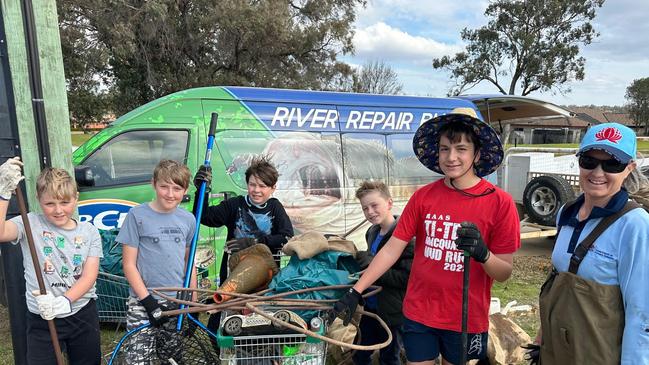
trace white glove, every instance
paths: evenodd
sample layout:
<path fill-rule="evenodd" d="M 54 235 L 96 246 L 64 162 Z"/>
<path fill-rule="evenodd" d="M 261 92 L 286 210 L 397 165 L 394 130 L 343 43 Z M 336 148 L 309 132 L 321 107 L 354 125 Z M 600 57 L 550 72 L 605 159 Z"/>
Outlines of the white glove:
<path fill-rule="evenodd" d="M 36 290 L 31 293 L 36 299 L 40 315 L 43 319 L 48 320 L 52 320 L 57 316 L 62 314 L 66 314 L 71 312 L 71 303 L 69 299 L 63 295 L 61 296 L 53 296 L 52 294 L 48 293 L 42 296 L 39 291 Z"/>
<path fill-rule="evenodd" d="M 8 160 L 0 166 L 0 197 L 4 200 L 9 200 L 11 197 L 13 192 L 16 188 L 18 184 L 24 177 L 21 172 L 21 168 L 23 164 L 17 156 Z"/>

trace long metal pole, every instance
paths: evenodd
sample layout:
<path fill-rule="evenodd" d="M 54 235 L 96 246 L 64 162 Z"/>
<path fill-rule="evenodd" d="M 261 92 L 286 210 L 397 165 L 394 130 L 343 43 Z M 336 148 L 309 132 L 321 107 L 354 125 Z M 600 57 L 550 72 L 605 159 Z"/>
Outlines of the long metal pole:
<path fill-rule="evenodd" d="M 29 220 L 27 214 L 26 206 L 20 186 L 16 187 L 16 194 L 21 215 L 30 251 L 30 252 L 41 296 L 47 293 L 40 267 Z M 48 320 L 48 326 L 57 361 L 57 365 L 64 365 L 64 361 L 58 338 L 54 320 Z"/>
<path fill-rule="evenodd" d="M 464 255 L 463 287 L 462 308 L 462 317 L 461 340 L 462 347 L 461 351 L 460 364 L 465 365 L 467 360 L 468 344 L 468 333 L 467 329 L 468 319 L 469 286 L 470 262 L 470 258 L 469 254 L 465 250 Z"/>

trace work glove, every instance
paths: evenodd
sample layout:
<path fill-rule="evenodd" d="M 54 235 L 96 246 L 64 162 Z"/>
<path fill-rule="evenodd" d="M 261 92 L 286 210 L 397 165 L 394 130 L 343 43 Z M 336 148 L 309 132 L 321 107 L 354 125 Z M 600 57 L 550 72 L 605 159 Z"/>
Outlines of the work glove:
<path fill-rule="evenodd" d="M 50 293 L 44 294 L 40 294 L 40 291 L 34 290 L 32 293 L 36 300 L 40 316 L 45 320 L 51 320 L 55 318 L 59 315 L 67 314 L 71 312 L 71 303 L 69 299 L 63 295 L 59 296 L 55 296 Z"/>
<path fill-rule="evenodd" d="M 196 188 L 200 189 L 202 183 L 205 182 L 206 184 L 206 191 L 209 191 L 211 186 L 212 174 L 211 166 L 201 165 L 198 170 L 194 177 L 193 183 Z"/>
<path fill-rule="evenodd" d="M 479 229 L 474 223 L 465 221 L 461 223 L 461 227 L 458 229 L 456 242 L 457 249 L 468 252 L 470 256 L 480 263 L 484 263 L 488 260 L 490 253 L 481 236 Z"/>
<path fill-rule="evenodd" d="M 333 305 L 333 309 L 329 315 L 329 324 L 337 317 L 343 321 L 343 325 L 346 326 L 349 324 L 354 314 L 359 303 L 362 305 L 363 301 L 361 294 L 351 287 L 348 292 Z"/>
<path fill-rule="evenodd" d="M 257 244 L 257 242 L 256 238 L 247 237 L 243 237 L 245 238 L 236 239 L 226 242 L 226 247 L 227 251 L 231 253 L 235 253 L 242 250 Z"/>
<path fill-rule="evenodd" d="M 359 251 L 356 256 L 356 260 L 358 264 L 361 269 L 362 270 L 366 269 L 370 264 L 374 256 L 368 251 Z"/>
<path fill-rule="evenodd" d="M 0 198 L 4 200 L 10 200 L 13 192 L 16 188 L 18 184 L 24 177 L 21 172 L 21 168 L 23 164 L 18 157 L 14 157 L 4 162 L 0 167 Z"/>
<path fill-rule="evenodd" d="M 531 344 L 522 345 L 521 348 L 523 348 L 527 350 L 525 356 L 524 354 L 524 359 L 528 361 L 530 365 L 537 365 L 539 364 L 540 354 L 540 345 L 533 343 L 529 343 Z"/>
<path fill-rule="evenodd" d="M 151 295 L 149 295 L 146 297 L 139 301 L 145 309 L 147 313 L 151 326 L 155 327 L 159 327 L 163 324 L 168 321 L 169 317 L 162 316 L 163 309 L 156 299 Z"/>

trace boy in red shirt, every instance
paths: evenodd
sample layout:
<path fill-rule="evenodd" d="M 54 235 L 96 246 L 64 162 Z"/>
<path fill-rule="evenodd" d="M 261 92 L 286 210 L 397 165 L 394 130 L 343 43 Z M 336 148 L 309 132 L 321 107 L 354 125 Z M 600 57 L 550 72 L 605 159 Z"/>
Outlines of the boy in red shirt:
<path fill-rule="evenodd" d="M 433 364 L 435 359 L 442 355 L 444 365 L 458 364 L 460 360 L 461 340 L 463 251 L 467 251 L 478 264 L 470 266 L 468 337 L 467 359 L 480 359 L 486 357 L 490 290 L 494 279 L 500 281 L 508 279 L 512 271 L 513 254 L 520 246 L 520 232 L 518 215 L 512 197 L 482 178 L 496 170 L 503 158 L 502 146 L 494 130 L 485 123 L 478 119 L 473 109 L 463 108 L 427 121 L 418 128 L 413 141 L 413 148 L 420 161 L 429 169 L 444 174 L 444 178 L 420 188 L 410 199 L 391 238 L 375 257 L 363 275 L 350 291 L 334 305 L 334 313 L 348 323 L 361 298 L 360 294 L 379 278 L 400 256 L 410 239 L 416 236 L 415 254 L 403 307 L 404 317 L 404 345 L 409 364 Z"/>

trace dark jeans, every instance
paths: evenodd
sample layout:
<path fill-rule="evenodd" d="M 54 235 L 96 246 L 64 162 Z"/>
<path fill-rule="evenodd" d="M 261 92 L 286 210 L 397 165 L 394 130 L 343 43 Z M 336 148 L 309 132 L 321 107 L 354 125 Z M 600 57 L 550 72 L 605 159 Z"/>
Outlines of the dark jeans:
<path fill-rule="evenodd" d="M 74 315 L 67 317 L 54 319 L 60 345 L 62 350 L 66 352 L 70 365 L 99 365 L 101 360 L 99 318 L 95 300 L 91 300 L 87 305 Z M 43 319 L 38 315 L 28 312 L 27 317 L 27 360 L 29 365 L 42 365 L 57 364 L 48 326 L 48 322 Z"/>
<path fill-rule="evenodd" d="M 401 325 L 389 326 L 393 338 L 391 343 L 386 347 L 380 350 L 379 355 L 379 363 L 382 365 L 401 365 L 400 352 L 402 345 L 402 332 Z M 378 322 L 372 318 L 362 316 L 359 326 L 361 337 L 360 345 L 372 345 L 381 343 L 387 340 L 387 334 Z M 353 357 L 354 365 L 372 365 L 371 357 L 374 351 L 356 351 Z M 366 311 L 374 311 L 366 308 Z"/>

